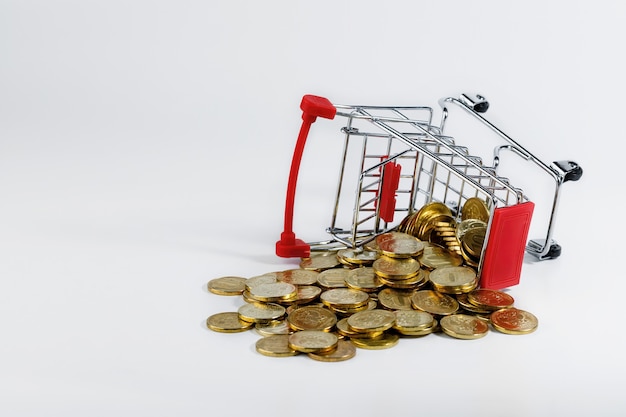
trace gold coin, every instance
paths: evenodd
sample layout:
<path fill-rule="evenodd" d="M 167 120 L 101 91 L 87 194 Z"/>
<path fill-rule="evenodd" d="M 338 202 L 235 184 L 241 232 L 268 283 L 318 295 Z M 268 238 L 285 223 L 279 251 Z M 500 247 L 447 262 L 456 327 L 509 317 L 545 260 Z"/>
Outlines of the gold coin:
<path fill-rule="evenodd" d="M 463 258 L 457 254 L 449 251 L 439 246 L 433 245 L 425 248 L 423 253 L 418 258 L 421 265 L 429 269 L 434 269 L 447 266 L 459 266 L 463 264 Z"/>
<path fill-rule="evenodd" d="M 413 292 L 409 291 L 405 291 L 388 288 L 386 288 L 379 291 L 378 296 L 378 300 L 381 305 L 385 308 L 391 310 L 413 310 L 412 302 L 412 298 Z"/>
<path fill-rule="evenodd" d="M 373 268 L 371 267 L 359 267 L 350 271 L 345 278 L 346 285 L 350 288 L 360 290 L 367 292 L 372 292 L 377 290 L 384 286 L 383 282 L 377 277 Z"/>
<path fill-rule="evenodd" d="M 275 357 L 286 357 L 298 355 L 299 352 L 291 348 L 288 343 L 289 335 L 271 335 L 260 339 L 256 342 L 255 347 L 258 352 L 266 356 Z"/>
<path fill-rule="evenodd" d="M 489 209 L 486 202 L 482 199 L 475 197 L 467 199 L 465 203 L 462 208 L 461 215 L 462 220 L 471 219 L 477 219 L 488 223 L 489 217 Z"/>
<path fill-rule="evenodd" d="M 317 278 L 317 283 L 322 287 L 327 289 L 336 288 L 343 288 L 347 287 L 345 280 L 350 271 L 349 269 L 341 268 L 333 268 L 335 269 L 330 269 L 320 272 Z"/>
<path fill-rule="evenodd" d="M 419 255 L 424 250 L 424 244 L 413 236 L 402 232 L 389 232 L 377 236 L 376 241 L 382 255 L 394 258 L 408 258 Z"/>
<path fill-rule="evenodd" d="M 385 256 L 381 256 L 374 262 L 372 266 L 376 274 L 384 278 L 391 279 L 407 279 L 413 277 L 418 274 L 420 267 L 420 263 L 413 258 L 401 259 L 397 259 Z"/>
<path fill-rule="evenodd" d="M 361 332 L 353 329 L 349 327 L 348 321 L 349 317 L 345 317 L 337 322 L 336 327 L 337 333 L 342 336 L 350 338 L 375 338 L 383 336 L 384 331 Z"/>
<path fill-rule="evenodd" d="M 514 303 L 514 298 L 508 294 L 502 291 L 487 289 L 478 289 L 468 293 L 467 299 L 470 303 L 482 309 L 494 311 L 504 308 L 512 307 Z"/>
<path fill-rule="evenodd" d="M 297 287 L 297 295 L 294 301 L 296 303 L 302 304 L 306 304 L 316 300 L 323 290 L 319 287 L 314 285 L 302 285 Z"/>
<path fill-rule="evenodd" d="M 277 282 L 276 273 L 268 273 L 253 277 L 247 279 L 245 283 L 245 290 L 250 291 L 250 289 L 257 285 Z"/>
<path fill-rule="evenodd" d="M 423 328 L 418 328 L 413 330 L 401 328 L 394 330 L 398 333 L 404 337 L 406 336 L 411 337 L 422 337 L 427 335 L 438 331 L 440 327 L 437 320 L 433 319 L 432 323 L 428 326 Z"/>
<path fill-rule="evenodd" d="M 448 315 L 453 314 L 458 310 L 459 305 L 455 298 L 445 294 L 430 290 L 421 290 L 414 293 L 411 298 L 412 306 L 416 309 L 430 313 L 434 315 Z"/>
<path fill-rule="evenodd" d="M 293 330 L 289 326 L 286 320 L 274 320 L 267 322 L 260 322 L 255 324 L 255 329 L 260 335 L 265 337 L 273 335 L 287 335 L 293 333 Z"/>
<path fill-rule="evenodd" d="M 512 307 L 499 310 L 492 313 L 490 317 L 491 322 L 494 328 L 502 333 L 518 335 L 532 333 L 538 328 L 538 319 L 533 314 L 526 311 Z"/>
<path fill-rule="evenodd" d="M 426 329 L 432 326 L 435 319 L 433 315 L 427 312 L 415 310 L 398 310 L 394 311 L 396 318 L 393 328 L 400 332 L 413 332 Z"/>
<path fill-rule="evenodd" d="M 329 352 L 335 350 L 338 344 L 338 338 L 335 334 L 318 330 L 302 330 L 289 335 L 288 344 L 290 348 L 303 353 L 320 352 Z"/>
<path fill-rule="evenodd" d="M 430 221 L 434 218 L 440 215 L 444 215 L 451 216 L 452 214 L 451 210 L 444 203 L 438 202 L 430 202 L 422 207 L 415 215 L 413 230 L 412 234 L 422 241 L 428 240 L 429 236 L 428 226 Z"/>
<path fill-rule="evenodd" d="M 242 320 L 255 323 L 258 322 L 274 320 L 281 318 L 286 313 L 285 307 L 272 303 L 249 303 L 242 306 L 238 309 L 239 316 Z"/>
<path fill-rule="evenodd" d="M 466 266 L 449 266 L 445 267 L 437 268 L 430 272 L 430 280 L 436 290 L 443 293 L 450 294 L 457 294 L 470 292 L 476 288 L 478 284 L 477 274 L 475 270 Z"/>
<path fill-rule="evenodd" d="M 395 322 L 396 317 L 394 313 L 388 310 L 374 309 L 356 313 L 349 317 L 347 323 L 351 329 L 357 332 L 365 332 L 384 331 L 392 327 Z"/>
<path fill-rule="evenodd" d="M 484 244 L 486 233 L 486 228 L 474 228 L 466 231 L 465 235 L 463 236 L 462 243 L 462 247 L 471 257 L 476 258 L 480 258 Z"/>
<path fill-rule="evenodd" d="M 305 306 L 294 310 L 287 316 L 287 321 L 290 327 L 295 330 L 316 330 L 329 331 L 334 327 L 337 322 L 337 316 L 331 311 L 323 307 L 309 306 Z"/>
<path fill-rule="evenodd" d="M 334 288 L 324 291 L 320 296 L 320 300 L 324 305 L 337 308 L 357 308 L 368 304 L 369 299 L 369 295 L 363 291 L 346 288 Z"/>
<path fill-rule="evenodd" d="M 494 310 L 483 309 L 469 302 L 467 293 L 463 293 L 458 295 L 457 293 L 456 298 L 461 308 L 469 312 L 476 314 L 491 314 Z"/>
<path fill-rule="evenodd" d="M 300 269 L 293 269 L 289 270 L 281 271 L 275 273 L 277 280 L 285 283 L 289 283 L 295 285 L 312 285 L 316 283 L 320 273 L 316 271 Z"/>
<path fill-rule="evenodd" d="M 476 228 L 484 228 L 486 231 L 487 223 L 481 220 L 475 219 L 465 219 L 458 223 L 455 233 L 458 240 L 462 241 L 463 237 L 468 230 Z"/>
<path fill-rule="evenodd" d="M 351 248 L 347 248 L 338 251 L 336 256 L 340 263 L 351 266 L 354 265 L 360 266 L 361 265 L 369 265 L 375 261 L 378 256 L 378 252 L 367 249 L 357 248 L 355 249 Z"/>
<path fill-rule="evenodd" d="M 297 289 L 295 285 L 284 282 L 276 282 L 272 283 L 266 283 L 253 286 L 250 290 L 248 296 L 252 299 L 263 302 L 277 302 L 283 300 L 294 300 L 297 295 Z"/>
<path fill-rule="evenodd" d="M 303 258 L 300 263 L 300 268 L 306 270 L 318 271 L 318 272 L 338 266 L 340 263 L 335 253 L 333 252 L 322 252 L 324 253 L 312 255 L 310 258 Z"/>
<path fill-rule="evenodd" d="M 358 312 L 375 309 L 378 303 L 374 300 L 370 299 L 366 304 L 361 306 L 350 308 L 341 308 L 333 306 L 327 307 L 332 311 L 339 315 L 343 316 L 347 315 L 351 315 Z"/>
<path fill-rule="evenodd" d="M 214 294 L 230 296 L 235 295 L 241 295 L 245 289 L 246 278 L 233 276 L 227 276 L 210 280 L 207 285 L 209 291 Z"/>
<path fill-rule="evenodd" d="M 487 323 L 471 315 L 459 314 L 453 314 L 441 318 L 440 323 L 442 331 L 452 337 L 460 339 L 477 339 L 485 336 L 488 331 L 488 327 Z"/>
<path fill-rule="evenodd" d="M 358 348 L 376 350 L 391 348 L 397 344 L 399 340 L 399 336 L 395 334 L 391 333 L 384 333 L 381 337 L 375 338 L 353 338 L 349 340 Z"/>
<path fill-rule="evenodd" d="M 224 333 L 233 333 L 246 331 L 252 328 L 254 324 L 240 319 L 237 312 L 225 312 L 212 315 L 208 317 L 206 323 L 208 328 L 214 331 Z"/>
<path fill-rule="evenodd" d="M 337 346 L 335 350 L 328 353 L 308 353 L 309 357 L 315 360 L 325 362 L 336 362 L 348 360 L 352 358 L 356 355 L 356 348 L 354 344 L 347 340 L 339 340 Z"/>
<path fill-rule="evenodd" d="M 417 275 L 408 279 L 398 280 L 394 280 L 388 279 L 381 277 L 377 277 L 381 282 L 388 287 L 394 289 L 414 290 L 420 288 L 428 283 L 427 272 L 420 269 Z"/>

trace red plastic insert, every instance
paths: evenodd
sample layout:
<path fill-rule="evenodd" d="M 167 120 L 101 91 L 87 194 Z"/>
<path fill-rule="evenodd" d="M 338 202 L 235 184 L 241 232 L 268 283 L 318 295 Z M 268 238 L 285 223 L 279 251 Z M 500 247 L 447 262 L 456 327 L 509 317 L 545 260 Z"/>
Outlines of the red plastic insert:
<path fill-rule="evenodd" d="M 383 169 L 383 176 L 380 199 L 380 218 L 387 222 L 392 222 L 394 217 L 396 204 L 396 191 L 398 190 L 401 170 L 401 165 L 392 162 L 386 164 Z"/>
<path fill-rule="evenodd" d="M 530 201 L 512 206 L 496 208 L 493 215 L 488 241 L 484 256 L 480 282 L 481 288 L 494 289 L 500 289 L 519 284 L 523 259 L 530 225 L 535 204 Z"/>

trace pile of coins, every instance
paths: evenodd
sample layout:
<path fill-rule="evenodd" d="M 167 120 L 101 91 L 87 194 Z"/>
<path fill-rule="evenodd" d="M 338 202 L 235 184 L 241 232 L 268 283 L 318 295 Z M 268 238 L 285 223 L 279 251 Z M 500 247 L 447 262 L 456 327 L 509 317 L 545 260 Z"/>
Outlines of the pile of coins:
<path fill-rule="evenodd" d="M 424 206 L 418 211 L 406 217 L 398 226 L 398 230 L 414 236 L 421 240 L 433 243 L 461 256 L 466 264 L 474 267 L 478 266 L 483 248 L 489 216 L 489 210 L 487 204 L 482 200 L 476 197 L 472 197 L 467 199 L 462 208 L 461 221 L 457 223 L 451 209 L 443 203 L 433 202 Z"/>
<path fill-rule="evenodd" d="M 405 231 L 392 231 L 378 236 L 362 248 L 326 252 L 301 260 L 299 268 L 268 273 L 250 278 L 229 276 L 212 279 L 207 286 L 211 293 L 228 296 L 241 296 L 245 302 L 236 312 L 217 313 L 207 319 L 208 328 L 217 332 L 239 332 L 255 329 L 261 337 L 256 343 L 256 351 L 264 355 L 278 357 L 305 354 L 318 361 L 336 362 L 353 358 L 358 349 L 385 349 L 396 345 L 400 339 L 420 337 L 439 332 L 457 339 L 476 339 L 484 337 L 490 329 L 509 334 L 525 334 L 533 332 L 538 326 L 537 318 L 529 312 L 514 307 L 514 299 L 506 292 L 480 288 L 475 267 L 451 247 L 420 239 L 414 233 L 432 236 L 442 219 L 434 221 L 435 207 L 423 211 L 431 214 L 403 221 Z"/>

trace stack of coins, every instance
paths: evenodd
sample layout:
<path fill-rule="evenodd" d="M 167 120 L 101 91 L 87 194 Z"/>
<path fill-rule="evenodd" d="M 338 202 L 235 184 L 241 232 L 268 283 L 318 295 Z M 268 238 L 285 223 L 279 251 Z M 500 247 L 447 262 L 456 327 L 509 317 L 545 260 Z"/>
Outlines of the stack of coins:
<path fill-rule="evenodd" d="M 456 222 L 451 209 L 441 202 L 432 202 L 425 205 L 418 211 L 406 217 L 398 226 L 398 231 L 412 235 L 423 241 L 432 243 L 462 257 L 461 262 L 473 267 L 478 267 L 483 249 L 489 217 L 489 210 L 486 202 L 476 197 L 467 198 L 461 209 L 461 222 Z"/>
<path fill-rule="evenodd" d="M 267 356 L 284 357 L 304 354 L 314 360 L 332 362 L 350 359 L 356 355 L 357 349 L 384 349 L 394 347 L 401 339 L 419 338 L 438 332 L 456 339 L 472 340 L 484 337 L 490 329 L 507 334 L 529 334 L 537 328 L 537 318 L 530 313 L 516 308 L 512 297 L 506 292 L 478 288 L 479 283 L 474 263 L 467 260 L 464 251 L 434 243 L 432 238 L 443 224 L 443 216 L 451 216 L 439 202 L 406 218 L 402 223 L 404 231 L 394 231 L 379 235 L 363 247 L 323 253 L 302 260 L 299 268 L 267 273 L 249 278 L 230 276 L 212 279 L 207 286 L 211 293 L 223 296 L 241 296 L 244 302 L 237 311 L 213 314 L 207 320 L 207 327 L 215 332 L 229 333 L 256 330 L 261 337 L 255 345 L 257 352 Z M 481 219 L 466 218 L 454 230 L 462 249 L 467 236 L 485 227 L 484 210 Z M 466 245 L 475 253 L 471 238 Z M 428 241 L 420 240 L 417 235 L 428 236 Z"/>

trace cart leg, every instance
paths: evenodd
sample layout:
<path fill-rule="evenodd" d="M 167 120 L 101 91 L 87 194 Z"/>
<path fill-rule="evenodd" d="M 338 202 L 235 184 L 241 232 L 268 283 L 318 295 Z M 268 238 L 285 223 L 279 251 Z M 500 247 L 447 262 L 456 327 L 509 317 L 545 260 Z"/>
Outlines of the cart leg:
<path fill-rule="evenodd" d="M 336 108 L 326 98 L 309 95 L 303 97 L 300 108 L 304 111 L 302 116 L 303 122 L 298 137 L 295 148 L 291 166 L 286 196 L 285 214 L 284 221 L 284 230 L 281 234 L 280 240 L 276 242 L 276 254 L 281 257 L 310 257 L 310 246 L 302 240 L 296 238 L 293 228 L 293 216 L 296 186 L 300 164 L 306 141 L 311 126 L 315 121 L 318 116 L 330 119 L 333 119 L 336 113 Z"/>

